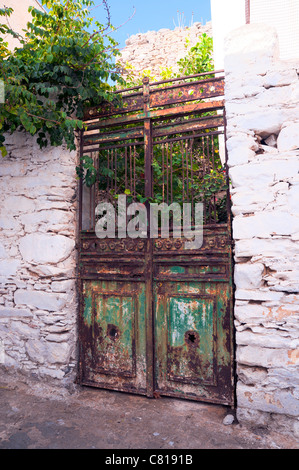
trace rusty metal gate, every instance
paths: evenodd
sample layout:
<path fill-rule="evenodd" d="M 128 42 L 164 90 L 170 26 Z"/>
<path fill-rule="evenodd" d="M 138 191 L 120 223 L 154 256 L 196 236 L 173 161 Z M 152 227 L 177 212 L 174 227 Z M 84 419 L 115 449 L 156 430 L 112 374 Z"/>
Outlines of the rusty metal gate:
<path fill-rule="evenodd" d="M 82 133 L 81 146 L 80 217 L 79 256 L 80 308 L 79 327 L 80 351 L 79 382 L 84 385 L 153 396 L 163 395 L 230 405 L 234 404 L 231 237 L 228 184 L 225 153 L 221 149 L 225 132 L 225 118 L 223 98 L 224 80 L 220 72 L 209 73 L 151 84 L 145 77 L 142 86 L 122 91 L 122 103 L 120 107 L 107 106 L 98 110 L 93 108 L 86 111 L 86 130 Z M 99 202 L 108 201 L 116 206 L 118 194 L 126 194 L 128 202 L 144 203 L 148 210 L 151 202 L 170 204 L 175 201 L 180 204 L 202 202 L 204 223 L 202 247 L 195 249 L 185 249 L 186 238 L 173 236 L 171 230 L 168 238 L 163 238 L 159 228 L 156 238 L 150 238 L 148 223 L 145 236 L 130 238 L 124 233 L 114 238 L 97 238 L 95 231 L 97 220 L 94 210 Z M 90 177 L 87 163 L 92 161 L 96 169 L 95 182 L 90 188 L 86 183 Z"/>

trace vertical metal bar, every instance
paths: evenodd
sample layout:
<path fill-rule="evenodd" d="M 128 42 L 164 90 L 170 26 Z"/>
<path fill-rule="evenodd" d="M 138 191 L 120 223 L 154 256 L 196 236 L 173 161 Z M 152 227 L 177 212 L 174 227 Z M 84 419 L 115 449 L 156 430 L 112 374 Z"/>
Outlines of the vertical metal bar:
<path fill-rule="evenodd" d="M 245 0 L 245 16 L 246 24 L 250 24 L 250 18 L 251 20 L 250 13 L 250 0 Z"/>
<path fill-rule="evenodd" d="M 150 118 L 146 117 L 144 121 L 144 143 L 145 149 L 144 153 L 145 157 L 145 197 L 152 197 L 152 153 L 153 145 L 152 128 L 152 124 Z M 150 95 L 149 78 L 145 77 L 143 80 L 143 90 L 144 112 L 147 117 L 148 116 L 150 107 Z"/>
<path fill-rule="evenodd" d="M 167 142 L 166 145 L 166 176 L 167 180 L 166 184 L 167 194 L 167 204 L 169 204 L 169 147 Z"/>
<path fill-rule="evenodd" d="M 134 195 L 136 198 L 136 146 L 134 146 L 133 158 L 134 168 L 133 172 L 134 176 Z"/>
<path fill-rule="evenodd" d="M 130 145 L 130 190 L 132 194 L 133 190 L 133 186 L 132 183 L 133 179 L 132 168 L 132 148 Z"/>
<path fill-rule="evenodd" d="M 82 208 L 83 202 L 83 185 L 82 178 L 80 178 L 79 181 L 79 222 L 78 226 L 79 232 L 79 243 L 81 243 L 82 220 L 83 214 Z M 80 173 L 81 172 L 83 172 L 83 164 L 81 159 L 83 156 L 83 131 L 80 131 L 80 137 L 79 135 L 80 141 L 79 162 Z"/>
<path fill-rule="evenodd" d="M 83 291 L 82 270 L 80 257 L 82 242 L 82 219 L 83 213 L 82 209 L 83 203 L 83 186 L 82 177 L 79 180 L 79 199 L 78 203 L 79 213 L 79 218 L 77 238 L 77 249 L 79 248 L 77 256 L 77 269 L 78 275 L 77 282 L 77 286 L 79 293 L 79 310 L 77 318 L 78 332 L 80 341 L 79 342 L 79 355 L 77 376 L 76 381 L 81 382 L 83 377 L 83 361 L 82 346 L 83 340 L 81 318 L 83 306 Z M 81 172 L 83 171 L 83 166 L 81 158 L 83 155 L 83 131 L 80 131 L 79 138 L 80 147 L 79 152 L 79 160 L 78 164 Z"/>
<path fill-rule="evenodd" d="M 188 140 L 186 140 L 185 148 L 186 154 L 186 187 L 187 185 L 186 192 L 187 202 L 191 202 L 189 200 L 189 170 L 188 153 Z"/>
<path fill-rule="evenodd" d="M 194 226 L 195 224 L 195 217 L 194 210 L 195 212 L 194 203 L 194 186 L 193 188 L 194 183 L 193 164 L 193 149 L 194 139 L 191 139 L 190 144 L 190 155 L 191 173 L 191 193 L 192 211 L 192 215 L 193 213 L 192 220 Z"/>
<path fill-rule="evenodd" d="M 211 136 L 211 150 L 212 166 L 213 172 L 215 169 L 215 155 L 214 142 L 214 138 L 215 137 Z M 214 218 L 214 222 L 217 223 L 217 219 L 216 202 L 216 195 L 218 195 L 219 194 L 214 194 L 213 197 L 213 204 Z"/>
<path fill-rule="evenodd" d="M 110 169 L 110 150 L 107 150 L 107 166 L 109 172 Z M 107 183 L 107 192 L 109 192 L 110 184 L 110 175 L 108 172 Z"/>
<path fill-rule="evenodd" d="M 208 135 L 205 139 L 204 137 L 206 150 L 207 163 L 208 171 L 210 175 L 211 166 L 210 163 L 209 143 L 209 138 Z"/>
<path fill-rule="evenodd" d="M 162 144 L 162 192 L 163 202 L 164 204 L 165 196 L 165 180 L 164 182 L 165 177 L 164 172 L 165 174 L 165 167 L 164 156 L 165 146 L 166 145 Z"/>
<path fill-rule="evenodd" d="M 211 166 L 210 155 L 210 138 L 208 134 L 206 137 L 206 144 L 207 158 L 208 164 L 209 174 L 211 174 Z M 209 221 L 210 223 L 214 220 L 213 215 L 213 198 L 211 195 L 209 198 Z"/>
<path fill-rule="evenodd" d="M 171 143 L 170 146 L 170 180 L 171 192 L 171 196 L 170 198 L 172 204 L 173 202 L 173 168 L 172 155 L 173 143 Z"/>
<path fill-rule="evenodd" d="M 184 144 L 182 140 L 181 144 L 182 162 L 182 192 L 183 204 L 185 200 L 185 193 L 184 195 L 185 189 L 185 184 L 184 167 Z"/>
<path fill-rule="evenodd" d="M 205 158 L 204 143 L 204 139 L 202 136 L 201 140 L 201 144 L 202 156 L 203 157 L 202 159 L 203 173 L 203 177 L 206 173 L 206 165 Z"/>
<path fill-rule="evenodd" d="M 89 227 L 92 227 L 92 209 L 94 205 L 93 190 L 93 186 L 89 188 L 90 203 L 89 204 Z M 94 165 L 94 153 L 91 153 L 91 157 Z"/>
<path fill-rule="evenodd" d="M 150 224 L 148 223 L 148 233 L 146 259 L 146 279 L 145 283 L 146 291 L 146 363 L 147 365 L 146 370 L 147 392 L 147 397 L 153 397 L 154 391 L 154 347 L 153 302 L 153 292 L 152 288 L 153 284 L 153 240 L 150 239 Z M 153 195 L 152 193 L 153 183 L 152 159 L 153 157 L 153 144 L 152 125 L 151 120 L 148 116 L 150 107 L 150 95 L 149 78 L 145 77 L 143 81 L 143 95 L 145 119 L 144 122 L 144 131 L 145 185 L 145 197 L 150 199 Z M 147 206 L 148 221 L 150 220 L 150 206 L 148 201 Z"/>
<path fill-rule="evenodd" d="M 116 196 L 117 188 L 117 149 L 115 149 L 114 154 L 115 165 L 114 169 L 115 179 L 115 194 Z"/>
<path fill-rule="evenodd" d="M 125 147 L 125 189 L 127 189 L 127 147 Z"/>

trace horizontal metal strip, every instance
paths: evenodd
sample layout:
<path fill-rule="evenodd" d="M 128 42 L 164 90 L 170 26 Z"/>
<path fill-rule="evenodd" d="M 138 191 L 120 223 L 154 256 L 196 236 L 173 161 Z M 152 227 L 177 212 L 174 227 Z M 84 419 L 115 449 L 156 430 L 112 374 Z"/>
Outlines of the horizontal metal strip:
<path fill-rule="evenodd" d="M 153 90 L 151 88 L 151 93 L 153 94 L 156 90 L 157 92 L 162 91 L 167 91 L 180 88 L 183 89 L 186 87 L 200 85 L 205 86 L 203 85 L 210 84 L 216 82 L 223 82 L 224 84 L 224 79 L 223 74 L 222 76 L 205 78 L 201 80 L 197 80 L 192 82 L 188 82 L 186 81 L 183 83 L 176 84 L 174 85 L 170 85 L 166 87 L 162 88 L 157 88 L 159 89 Z M 213 73 L 206 72 L 206 75 L 213 75 Z"/>
<path fill-rule="evenodd" d="M 156 82 L 150 82 L 149 85 L 151 86 L 155 86 L 168 83 L 171 83 L 188 79 L 195 78 L 203 76 L 221 74 L 219 73 L 223 74 L 224 70 L 223 69 L 221 70 L 214 70 L 209 72 L 205 72 L 197 74 L 192 75 L 173 78 Z M 119 90 L 112 93 L 117 94 L 133 90 L 135 90 L 139 89 L 143 87 L 143 85 L 141 85 L 134 87 L 121 90 Z M 214 77 L 217 78 L 219 77 Z"/>
<path fill-rule="evenodd" d="M 222 249 L 218 249 L 204 250 L 206 249 L 198 250 L 184 250 L 182 256 L 182 249 L 181 251 L 169 250 L 168 251 L 155 249 L 154 253 L 154 257 L 158 257 L 156 261 L 161 262 L 158 258 L 169 255 L 173 261 L 173 263 L 177 263 L 179 258 L 175 258 L 177 257 L 184 256 L 184 257 L 189 256 L 198 256 L 202 255 L 205 256 L 216 255 L 220 255 L 222 254 L 223 256 L 228 255 L 231 247 L 229 245 Z"/>
<path fill-rule="evenodd" d="M 115 262 L 115 256 L 117 256 L 117 265 L 120 266 L 124 265 L 137 266 L 145 266 L 145 262 L 142 256 L 144 257 L 144 252 L 127 252 L 124 251 L 110 252 L 107 249 L 108 253 L 98 252 L 87 253 L 81 252 L 80 254 L 80 258 L 82 262 L 90 264 L 95 263 L 100 263 L 102 264 Z M 102 256 L 99 261 L 98 256 Z M 94 260 L 94 256 L 98 257 Z M 135 258 L 135 253 L 137 254 Z"/>
<path fill-rule="evenodd" d="M 163 281 L 166 282 L 187 282 L 185 281 L 193 282 L 193 281 L 205 283 L 203 282 L 221 282 L 226 283 L 230 281 L 230 279 L 229 275 L 226 277 L 205 276 L 193 275 L 195 276 L 155 276 L 152 280 L 159 282 Z"/>
<path fill-rule="evenodd" d="M 215 231 L 219 234 L 229 234 L 230 232 L 228 224 L 224 223 L 219 223 L 217 224 L 206 224 L 203 226 L 204 234 L 206 233 L 208 234 L 215 235 Z M 94 239 L 98 241 L 100 241 L 103 239 L 98 238 L 95 233 L 94 231 L 88 231 L 82 230 L 80 235 L 82 240 L 83 239 Z M 132 239 L 128 237 L 123 239 L 125 242 L 125 240 L 132 241 Z M 170 230 L 170 234 L 172 233 Z M 192 228 L 193 230 L 193 225 Z M 105 240 L 108 238 L 104 239 Z"/>
<path fill-rule="evenodd" d="M 192 256 L 190 259 L 184 257 L 184 260 L 179 261 L 171 256 L 167 259 L 157 259 L 153 255 L 153 261 L 155 272 L 157 272 L 159 266 L 165 268 L 169 269 L 173 267 L 197 267 L 208 266 L 215 267 L 220 266 L 227 270 L 230 264 L 229 254 L 227 252 L 225 257 L 220 258 L 202 257 L 199 259 L 194 260 Z"/>
<path fill-rule="evenodd" d="M 222 131 L 216 131 L 212 132 L 196 134 L 182 136 L 175 138 L 155 141 L 154 140 L 153 145 L 158 145 L 167 143 L 176 142 L 189 139 L 193 139 L 202 137 L 213 136 L 222 135 L 225 133 Z"/>
<path fill-rule="evenodd" d="M 180 390 L 173 392 L 166 389 L 158 388 L 160 387 L 155 387 L 155 392 L 159 394 L 161 396 L 166 396 L 178 398 L 183 398 L 190 399 L 194 401 L 205 402 L 214 404 L 231 405 L 233 404 L 233 400 L 227 399 L 225 396 L 223 399 L 216 396 L 213 396 L 210 398 L 205 395 L 197 396 L 193 393 L 186 393 Z M 206 387 L 210 387 L 214 389 L 216 387 L 212 386 L 206 385 Z"/>
<path fill-rule="evenodd" d="M 204 82 L 190 83 L 179 86 L 173 86 L 166 90 L 157 90 L 150 94 L 150 106 L 151 108 L 175 104 L 183 103 L 187 101 L 203 100 L 204 99 L 211 98 L 224 95 L 224 83 L 223 79 L 208 80 Z"/>
<path fill-rule="evenodd" d="M 84 120 L 93 119 L 99 117 L 110 116 L 114 114 L 122 114 L 143 109 L 144 104 L 143 99 L 143 92 L 137 93 L 123 97 L 122 107 L 115 107 L 113 104 L 109 103 L 100 107 L 87 109 L 84 114 Z"/>
<path fill-rule="evenodd" d="M 107 383 L 102 381 L 97 382 L 96 380 L 92 381 L 93 380 L 84 379 L 80 381 L 80 385 L 84 385 L 102 389 L 104 388 L 105 389 L 117 391 L 123 391 L 128 392 L 134 394 L 143 395 L 147 395 L 147 390 L 143 388 L 134 387 L 131 383 L 126 384 L 126 382 L 119 386 L 117 386 L 111 385 L 108 381 Z M 125 378 L 122 379 L 126 379 L 126 376 Z M 94 374 L 96 373 L 95 371 Z"/>
<path fill-rule="evenodd" d="M 192 123 L 206 121 L 215 117 L 222 117 L 224 118 L 223 114 L 220 114 L 218 110 L 217 114 L 215 114 L 216 112 L 211 113 L 213 114 L 208 113 L 204 113 L 203 116 L 192 118 L 188 116 L 187 115 L 188 123 Z M 166 123 L 164 122 L 161 124 L 157 123 L 159 124 L 154 123 L 154 128 L 157 129 L 161 129 L 169 126 L 169 122 L 166 121 Z M 174 124 L 184 124 L 187 122 L 186 117 L 182 117 L 180 120 L 175 122 Z"/>
<path fill-rule="evenodd" d="M 224 108 L 224 100 L 216 100 L 214 101 L 185 104 L 179 107 L 178 106 L 159 110 L 154 110 L 147 112 L 149 113 L 142 112 L 134 114 L 101 120 L 96 123 L 92 123 L 91 125 L 87 125 L 87 130 L 94 130 L 123 124 L 124 125 L 131 123 L 143 121 L 146 119 L 161 119 L 174 116 L 175 115 L 177 117 L 198 112 L 212 111 L 222 109 Z"/>
<path fill-rule="evenodd" d="M 202 129 L 205 129 L 221 127 L 225 124 L 222 116 L 214 117 L 202 122 L 195 122 L 191 123 L 187 122 L 185 124 L 171 125 L 162 129 L 153 129 L 153 138 L 158 137 L 167 136 L 171 134 L 175 134 L 194 131 Z"/>
<path fill-rule="evenodd" d="M 116 275 L 110 276 L 109 275 L 105 276 L 101 274 L 99 274 L 95 273 L 97 274 L 90 274 L 82 275 L 81 274 L 80 279 L 85 280 L 96 280 L 113 281 L 134 282 L 145 282 L 146 280 L 145 276 L 135 277 L 123 276 L 114 276 Z"/>
<path fill-rule="evenodd" d="M 132 130 L 124 131 L 122 128 L 122 131 L 111 134 L 96 134 L 93 136 L 89 136 L 85 139 L 83 141 L 83 145 L 99 144 L 102 143 L 120 141 L 133 139 L 138 138 L 142 138 L 144 134 L 144 130 Z"/>
<path fill-rule="evenodd" d="M 130 257 L 130 259 L 120 259 L 119 261 L 119 256 L 123 255 L 119 253 L 118 252 L 117 265 L 112 267 L 113 270 L 113 267 L 122 268 L 129 268 L 131 269 L 140 267 L 143 268 L 146 266 L 145 261 L 139 261 Z M 112 263 L 115 263 L 115 259 L 114 259 L 109 256 L 108 257 L 106 252 L 104 259 L 103 255 L 102 253 L 102 258 L 99 260 L 94 261 L 93 259 L 87 260 L 89 259 L 81 259 L 84 268 L 84 266 L 90 267 L 95 266 L 99 267 L 106 263 L 107 265 L 107 271 L 110 268 Z"/>
<path fill-rule="evenodd" d="M 125 131 L 132 131 L 143 130 L 143 123 L 137 123 L 141 125 L 137 126 L 133 127 L 133 126 L 126 129 L 123 128 L 123 125 L 122 127 L 118 126 L 119 128 L 111 130 L 113 131 L 108 131 L 105 129 L 102 133 L 103 135 L 107 135 L 107 136 L 116 134 L 117 133 L 122 133 Z M 83 136 L 84 138 L 88 138 L 89 136 L 93 136 L 101 134 L 95 130 L 88 130 L 83 132 Z"/>
<path fill-rule="evenodd" d="M 109 150 L 123 148 L 128 147 L 132 147 L 137 146 L 144 145 L 144 141 L 135 141 L 135 142 L 119 144 L 120 145 L 104 146 L 100 146 L 100 144 L 94 144 L 98 146 L 96 147 L 86 147 L 88 148 L 83 147 L 84 153 L 90 153 L 97 152 L 104 150 Z"/>

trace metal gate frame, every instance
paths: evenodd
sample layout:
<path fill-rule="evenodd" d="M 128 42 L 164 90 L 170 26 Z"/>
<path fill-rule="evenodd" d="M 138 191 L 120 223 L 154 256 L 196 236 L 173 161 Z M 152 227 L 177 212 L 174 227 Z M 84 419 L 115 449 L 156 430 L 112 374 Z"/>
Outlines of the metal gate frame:
<path fill-rule="evenodd" d="M 83 200 L 83 186 L 80 180 L 79 193 L 79 283 L 80 301 L 79 336 L 80 340 L 78 381 L 80 384 L 141 394 L 151 397 L 158 393 L 163 395 L 179 396 L 171 391 L 160 390 L 155 384 L 155 376 L 153 298 L 153 281 L 171 281 L 172 277 L 165 277 L 159 270 L 159 266 L 171 264 L 169 258 L 183 262 L 181 246 L 176 239 L 170 239 L 163 242 L 147 240 L 119 240 L 111 243 L 97 238 L 93 230 L 82 230 Z M 225 134 L 224 79 L 221 71 L 215 71 L 182 78 L 150 83 L 148 78 L 143 79 L 143 86 L 135 87 L 118 92 L 122 94 L 122 108 L 108 104 L 100 109 L 90 108 L 85 113 L 86 132 L 82 132 L 80 146 L 80 157 L 87 154 L 95 155 L 101 145 L 109 144 L 117 147 L 118 142 L 124 139 L 144 139 L 145 177 L 145 197 L 150 198 L 152 194 L 152 167 L 153 143 L 162 133 L 154 129 L 153 122 L 205 112 L 224 112 L 222 114 L 188 123 L 173 125 L 173 132 L 190 131 L 194 137 L 201 136 L 207 128 L 224 128 L 213 134 Z M 126 280 L 131 282 L 144 281 L 147 301 L 146 324 L 146 388 L 137 389 L 111 386 L 109 382 L 98 384 L 86 377 L 83 342 L 87 340 L 82 315 L 84 307 L 83 290 L 84 281 L 119 281 L 124 277 L 116 271 L 103 269 L 104 264 L 109 262 L 112 267 L 121 260 L 122 266 L 128 268 Z M 211 263 L 215 266 L 220 265 L 219 273 L 203 272 L 196 275 L 191 271 L 189 276 L 185 276 L 186 280 L 213 282 L 223 281 L 229 283 L 230 300 L 226 319 L 228 335 L 226 340 L 230 358 L 230 365 L 225 372 L 227 389 L 223 396 L 205 397 L 199 400 L 234 406 L 235 398 L 234 359 L 234 347 L 232 311 L 233 300 L 230 201 L 227 197 L 227 208 L 228 220 L 227 224 L 207 224 L 204 228 L 204 243 L 200 250 L 193 252 L 187 263 L 193 266 Z M 91 200 L 90 225 L 95 226 L 94 211 L 96 191 L 92 189 L 90 195 Z M 129 124 L 138 126 L 120 133 L 113 131 L 109 133 L 109 128 Z M 191 394 L 181 394 L 180 396 L 196 400 Z M 229 184 L 227 170 L 226 172 L 227 184 Z M 125 249 L 126 257 L 121 258 Z"/>

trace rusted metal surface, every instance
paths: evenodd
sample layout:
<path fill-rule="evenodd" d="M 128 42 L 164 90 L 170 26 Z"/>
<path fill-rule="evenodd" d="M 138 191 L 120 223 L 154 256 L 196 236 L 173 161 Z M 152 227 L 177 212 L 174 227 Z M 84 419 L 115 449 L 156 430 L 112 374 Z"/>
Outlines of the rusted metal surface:
<path fill-rule="evenodd" d="M 123 390 L 134 393 L 146 394 L 146 390 L 145 307 L 145 290 L 143 284 L 117 281 L 85 281 L 83 283 L 83 304 L 80 319 L 81 375 L 81 384 L 99 386 L 116 390 Z"/>
<path fill-rule="evenodd" d="M 167 80 L 152 83 L 146 78 L 150 94 L 150 107 L 152 108 L 176 103 L 176 104 L 194 100 L 210 98 L 216 96 L 220 96 L 224 94 L 224 84 L 223 77 L 216 76 L 223 72 L 222 70 L 220 71 L 199 74 L 184 78 L 189 80 L 192 78 L 203 78 L 199 80 L 189 83 L 184 81 L 183 78 Z M 118 92 L 123 95 L 122 100 L 122 108 L 109 103 L 98 108 L 90 108 L 86 110 L 84 117 L 86 121 L 99 117 L 103 117 L 110 116 L 114 114 L 123 114 L 142 109 L 144 100 L 144 93 L 141 86 Z M 156 88 L 163 84 L 165 88 Z M 124 93 L 132 89 L 133 93 Z M 214 74 L 216 77 L 211 78 Z"/>
<path fill-rule="evenodd" d="M 150 101 L 150 105 L 152 108 L 162 106 L 181 103 L 210 98 L 224 94 L 224 85 L 223 78 L 219 78 L 207 79 L 199 81 L 171 86 L 164 90 L 157 89 L 151 93 Z"/>
<path fill-rule="evenodd" d="M 105 200 L 115 205 L 115 194 L 129 194 L 131 202 L 145 201 L 149 221 L 149 201 L 191 203 L 198 201 L 201 183 L 214 172 L 226 171 L 226 164 L 219 170 L 218 137 L 224 134 L 225 120 L 223 101 L 224 79 L 220 77 L 203 74 L 183 83 L 179 80 L 160 82 L 161 88 L 145 79 L 142 87 L 134 87 L 131 94 L 124 97 L 122 109 L 109 107 L 99 111 L 95 109 L 86 111 L 86 129 L 81 138 L 81 155 L 90 154 L 98 171 L 97 185 L 90 189 L 80 186 L 80 225 L 79 250 L 80 294 L 80 363 L 79 380 L 81 384 L 153 396 L 162 395 L 234 405 L 233 360 L 231 235 L 228 199 L 224 190 L 205 199 L 203 245 L 196 249 L 185 250 L 185 238 L 173 237 L 171 229 L 169 238 L 161 238 L 160 229 L 156 239 L 150 239 L 149 226 L 146 238 L 130 238 L 98 239 L 95 234 L 95 205 Z"/>
<path fill-rule="evenodd" d="M 245 14 L 246 24 L 250 24 L 250 0 L 245 0 Z"/>

